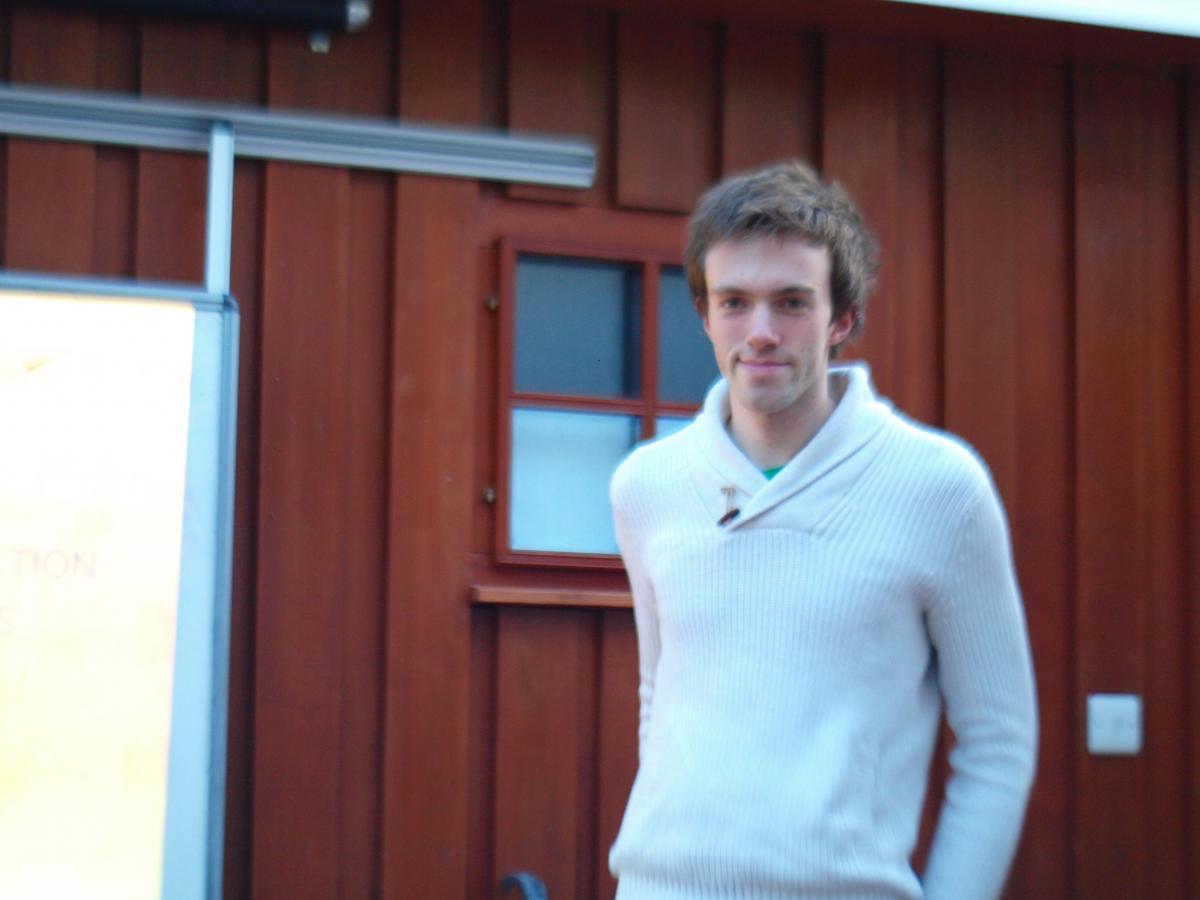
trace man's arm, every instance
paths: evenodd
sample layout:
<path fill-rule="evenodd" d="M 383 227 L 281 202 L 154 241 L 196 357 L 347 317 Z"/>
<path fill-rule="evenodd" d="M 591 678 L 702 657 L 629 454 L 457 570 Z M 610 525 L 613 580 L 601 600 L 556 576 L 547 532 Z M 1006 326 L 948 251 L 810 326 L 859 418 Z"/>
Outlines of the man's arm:
<path fill-rule="evenodd" d="M 1019 836 L 1036 763 L 1037 718 L 1034 682 L 1027 634 L 1003 511 L 989 479 L 966 508 L 940 583 L 940 595 L 928 611 L 928 629 L 937 654 L 938 676 L 948 720 L 957 740 L 949 758 L 952 770 L 923 882 L 928 900 L 994 898 L 1001 893 Z"/>
<path fill-rule="evenodd" d="M 614 484 L 613 501 L 615 530 L 618 544 L 631 586 L 637 637 L 639 665 L 639 720 L 638 737 L 639 761 L 643 759 L 648 732 L 654 692 L 654 685 L 660 647 L 657 612 L 653 589 L 645 572 L 640 552 L 641 548 L 621 503 Z"/>

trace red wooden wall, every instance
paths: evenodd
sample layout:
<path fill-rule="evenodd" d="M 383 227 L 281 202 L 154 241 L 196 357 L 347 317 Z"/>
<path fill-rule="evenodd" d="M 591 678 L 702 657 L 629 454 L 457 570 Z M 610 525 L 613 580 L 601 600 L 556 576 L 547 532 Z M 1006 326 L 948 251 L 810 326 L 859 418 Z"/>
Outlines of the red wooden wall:
<path fill-rule="evenodd" d="M 1038 777 L 1010 897 L 1179 897 L 1200 895 L 1200 68 L 1173 42 L 1063 28 L 914 13 L 893 25 L 823 21 L 763 0 L 738 17 L 714 3 L 647 2 L 635 13 L 612 4 L 411 0 L 377 4 L 371 27 L 318 55 L 294 32 L 18 10 L 0 12 L 0 74 L 19 82 L 589 135 L 600 151 L 596 186 L 584 192 L 239 160 L 236 171 L 233 288 L 243 308 L 225 894 L 233 898 L 493 897 L 505 871 L 537 870 L 557 898 L 612 897 L 606 857 L 635 767 L 635 646 L 620 575 L 507 569 L 492 562 L 493 509 L 480 498 L 495 479 L 497 328 L 482 299 L 498 291 L 495 241 L 518 236 L 676 252 L 695 196 L 718 175 L 795 153 L 812 159 L 854 193 L 884 244 L 885 268 L 858 354 L 871 360 L 878 385 L 907 411 L 965 435 L 989 461 L 1009 512 L 1035 655 L 1043 732 Z M 204 161 L 180 154 L 12 139 L 0 142 L 0 262 L 7 268 L 197 281 L 202 275 Z M 1133 759 L 1089 757 L 1083 735 L 1088 692 L 1140 692 L 1145 698 L 1145 751 Z"/>

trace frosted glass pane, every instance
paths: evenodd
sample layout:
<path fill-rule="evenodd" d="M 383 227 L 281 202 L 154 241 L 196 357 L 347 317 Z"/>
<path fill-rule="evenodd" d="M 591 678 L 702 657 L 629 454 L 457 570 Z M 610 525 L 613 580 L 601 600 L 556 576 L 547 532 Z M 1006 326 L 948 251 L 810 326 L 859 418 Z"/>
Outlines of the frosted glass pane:
<path fill-rule="evenodd" d="M 603 397 L 634 397 L 640 392 L 639 360 L 641 292 L 640 267 L 623 264 L 522 254 L 517 263 L 516 309 L 515 386 L 517 391 Z"/>
<path fill-rule="evenodd" d="M 679 267 L 662 267 L 660 281 L 659 324 L 659 397 L 667 402 L 700 403 L 718 372 L 710 342 L 704 332 L 700 318 L 692 302 L 683 269 Z"/>
<path fill-rule="evenodd" d="M 693 421 L 693 417 L 661 417 L 655 420 L 655 437 L 658 438 L 667 436 L 676 433 Z"/>
<path fill-rule="evenodd" d="M 618 463 L 638 439 L 639 419 L 630 416 L 521 408 L 513 409 L 509 525 L 510 547 L 515 550 L 608 553 L 617 553 L 608 493 L 610 478 Z"/>

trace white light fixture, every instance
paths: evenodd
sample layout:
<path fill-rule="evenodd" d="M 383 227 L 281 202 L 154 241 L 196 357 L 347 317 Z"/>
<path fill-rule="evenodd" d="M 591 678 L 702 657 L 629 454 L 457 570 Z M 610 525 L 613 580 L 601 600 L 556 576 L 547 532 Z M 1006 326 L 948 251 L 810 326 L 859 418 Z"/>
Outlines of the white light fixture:
<path fill-rule="evenodd" d="M 1190 37 L 1200 37 L 1200 2 L 1196 0 L 894 0 L 900 2 L 1068 22 Z"/>

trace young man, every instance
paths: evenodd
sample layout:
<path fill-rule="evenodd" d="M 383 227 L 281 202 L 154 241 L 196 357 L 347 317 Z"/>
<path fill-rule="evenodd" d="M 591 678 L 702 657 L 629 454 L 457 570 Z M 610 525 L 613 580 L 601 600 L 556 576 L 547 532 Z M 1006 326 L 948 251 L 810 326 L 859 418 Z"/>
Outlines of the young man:
<path fill-rule="evenodd" d="M 639 771 L 610 860 L 620 900 L 704 898 L 995 898 L 1001 891 L 1018 837 L 1034 769 L 1036 712 L 1028 643 L 1003 512 L 985 467 L 962 442 L 904 419 L 873 393 L 866 366 L 829 367 L 842 344 L 859 330 L 876 267 L 875 245 L 846 194 L 801 164 L 785 164 L 722 182 L 705 194 L 692 221 L 687 260 L 689 283 L 722 372 L 695 421 L 679 433 L 638 449 L 618 468 L 611 485 L 617 535 L 633 591 L 640 663 Z M 920 881 L 910 865 L 942 705 L 956 737 L 946 794 L 927 867 Z"/>

